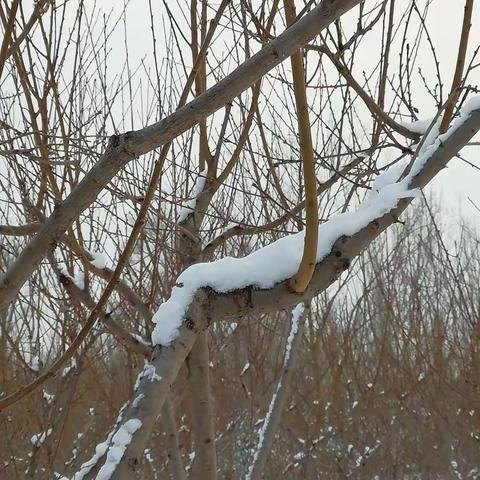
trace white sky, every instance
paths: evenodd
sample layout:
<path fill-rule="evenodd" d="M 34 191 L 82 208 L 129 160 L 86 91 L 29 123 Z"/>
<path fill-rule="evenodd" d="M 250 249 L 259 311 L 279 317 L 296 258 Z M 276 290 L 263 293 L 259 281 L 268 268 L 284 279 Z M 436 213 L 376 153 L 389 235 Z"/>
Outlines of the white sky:
<path fill-rule="evenodd" d="M 455 63 L 463 16 L 464 0 L 432 0 L 426 23 L 436 49 L 446 93 L 449 89 Z M 469 198 L 480 206 L 480 172 L 458 159 L 454 159 L 448 168 L 433 181 L 427 192 L 433 191 L 440 195 L 446 211 L 450 211 L 456 216 L 461 213 L 471 220 L 478 221 L 480 215 L 470 203 Z M 148 65 L 153 65 L 149 7 L 148 0 L 132 0 L 127 7 L 127 36 L 129 47 L 130 64 L 134 69 L 142 60 Z M 363 70 L 368 71 L 378 60 L 379 37 L 373 32 L 366 37 L 363 49 L 359 50 L 356 76 L 360 81 Z M 420 119 L 432 118 L 436 112 L 434 104 L 420 84 L 415 84 L 412 89 L 414 93 Z M 109 67 L 111 73 L 117 64 L 120 70 L 124 63 L 124 40 L 123 26 L 119 25 L 111 43 L 115 47 L 111 50 Z M 480 43 L 480 3 L 476 2 L 474 9 L 470 39 L 469 60 L 474 50 Z M 161 12 L 164 12 L 163 1 L 153 0 L 157 45 L 160 53 L 164 47 L 162 27 L 163 23 Z M 425 50 L 419 53 L 423 73 L 426 77 L 435 75 L 432 65 L 430 52 Z M 95 3 L 103 10 L 119 12 L 123 4 L 122 0 L 103 0 Z M 465 147 L 462 153 L 467 160 L 480 167 L 479 157 L 480 147 Z M 182 0 L 167 0 L 168 7 L 174 12 L 177 21 L 182 25 L 184 15 L 190 14 L 178 7 L 178 3 L 182 4 Z M 396 0 L 397 20 L 411 0 Z M 399 44 L 394 42 L 391 51 L 392 64 L 399 57 Z M 470 83 L 480 85 L 480 68 L 477 68 L 470 78 Z M 68 12 L 74 18 L 76 1 L 72 1 Z M 94 4 L 94 0 L 84 0 L 88 10 Z M 369 8 L 376 4 L 377 0 L 367 0 L 366 4 Z M 421 10 L 426 0 L 419 0 L 418 5 Z M 210 3 L 214 8 L 220 2 L 216 1 Z M 347 25 L 349 19 L 344 17 L 343 22 Z M 301 1 L 297 0 L 297 11 Z M 191 58 L 188 51 L 185 58 Z M 259 1 L 253 0 L 254 7 Z M 371 56 L 370 49 L 375 53 Z"/>

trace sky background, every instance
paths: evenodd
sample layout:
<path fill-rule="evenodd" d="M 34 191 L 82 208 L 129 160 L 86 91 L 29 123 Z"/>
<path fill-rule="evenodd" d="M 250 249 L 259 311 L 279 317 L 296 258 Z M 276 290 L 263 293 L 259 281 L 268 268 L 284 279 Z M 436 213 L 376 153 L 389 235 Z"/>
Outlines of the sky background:
<path fill-rule="evenodd" d="M 480 172 L 459 159 L 454 159 L 446 170 L 440 173 L 425 193 L 435 192 L 441 200 L 444 210 L 452 215 L 453 219 L 463 216 L 469 220 L 478 223 L 480 214 L 470 203 L 469 198 L 480 207 Z M 463 16 L 464 0 L 432 0 L 426 22 L 439 60 L 439 65 L 445 85 L 445 93 L 449 90 L 454 71 Z M 134 0 L 127 6 L 128 18 L 127 32 L 130 49 L 130 60 L 133 65 L 141 59 L 147 59 L 151 53 L 148 4 L 147 0 Z M 436 112 L 435 105 L 420 84 L 412 89 L 417 93 L 415 100 L 420 119 L 432 118 Z M 359 50 L 361 62 L 356 63 L 362 69 L 368 71 L 370 58 L 377 62 L 378 55 L 369 55 L 370 48 L 375 49 L 380 45 L 374 31 L 365 38 L 365 48 Z M 469 48 L 467 59 L 470 59 L 474 51 L 480 44 L 480 2 L 475 2 Z M 480 146 L 470 146 L 463 149 L 461 153 L 467 160 L 480 167 Z M 434 75 L 430 52 L 420 50 L 419 55 L 424 76 Z M 184 14 L 176 1 L 169 0 L 168 4 L 180 23 Z M 404 12 L 409 4 L 410 0 L 396 0 L 396 19 Z M 106 10 L 110 7 L 115 10 L 119 8 L 119 2 L 115 0 L 102 0 L 102 7 Z M 470 76 L 470 84 L 480 85 L 480 68 L 476 68 Z M 392 46 L 392 64 L 399 55 L 398 46 L 395 42 Z M 162 32 L 161 24 L 158 29 L 159 49 L 162 45 L 161 38 Z M 343 18 L 346 25 L 357 17 Z M 366 1 L 367 6 L 374 6 L 376 1 Z M 424 5 L 425 1 L 418 1 L 419 9 Z M 160 16 L 160 8 L 155 16 L 157 20 Z M 219 2 L 211 2 L 214 7 Z M 396 22 L 403 28 L 402 22 Z M 260 3 L 253 0 L 253 5 Z M 297 11 L 300 4 L 297 0 Z"/>
<path fill-rule="evenodd" d="M 441 173 L 426 190 L 427 195 L 432 192 L 440 199 L 444 210 L 455 223 L 462 215 L 470 222 L 479 223 L 480 214 L 470 202 L 470 200 L 480 208 L 480 171 L 466 164 L 459 159 L 453 159 L 446 170 Z M 149 4 L 147 0 L 133 0 L 125 6 L 127 13 L 125 25 L 119 24 L 112 36 L 110 45 L 114 46 L 109 53 L 109 75 L 113 76 L 122 69 L 125 61 L 124 45 L 128 43 L 130 64 L 133 68 L 142 63 L 148 67 L 153 65 Z M 464 0 L 432 0 L 426 22 L 432 41 L 435 46 L 444 85 L 444 90 L 447 97 L 453 75 L 462 23 L 464 4 Z M 366 35 L 362 48 L 358 49 L 355 75 L 357 79 L 374 68 L 378 61 L 378 51 L 380 44 L 379 28 Z M 419 111 L 419 119 L 431 119 L 436 113 L 435 104 L 427 94 L 417 76 L 412 89 L 415 95 L 415 104 Z M 162 1 L 152 1 L 155 30 L 157 38 L 158 57 L 166 57 L 164 27 L 169 22 L 163 17 L 164 7 Z M 84 0 L 87 11 L 95 5 L 105 12 L 112 12 L 108 23 L 119 17 L 125 3 L 118 0 L 103 0 L 99 3 L 92 0 Z M 480 2 L 475 2 L 467 63 L 480 43 Z M 435 75 L 431 53 L 425 48 L 418 53 L 423 75 L 432 80 Z M 188 11 L 181 7 L 182 1 L 168 0 L 167 3 L 179 24 L 187 26 Z M 466 146 L 461 153 L 467 160 L 479 166 L 480 146 Z M 396 23 L 402 30 L 403 26 L 399 20 L 410 4 L 410 0 L 396 0 Z M 393 41 L 391 52 L 391 63 L 393 72 L 399 55 L 399 42 Z M 341 19 L 345 28 L 355 26 L 356 14 L 350 14 Z M 469 84 L 480 85 L 480 68 L 476 68 L 469 78 Z M 73 0 L 67 14 L 73 19 L 76 13 L 74 6 L 77 2 Z M 377 4 L 377 0 L 367 0 L 366 7 L 372 7 Z M 426 0 L 418 0 L 417 4 L 421 10 L 426 5 Z M 218 53 L 221 54 L 221 42 L 216 42 Z M 227 35 L 223 40 L 225 45 L 229 45 L 229 39 Z M 209 4 L 214 8 L 220 2 L 216 1 Z M 190 60 L 190 53 L 186 47 L 186 58 Z M 260 4 L 257 0 L 252 0 L 253 6 Z M 297 0 L 297 11 L 301 5 Z M 231 69 L 237 66 L 232 64 Z"/>

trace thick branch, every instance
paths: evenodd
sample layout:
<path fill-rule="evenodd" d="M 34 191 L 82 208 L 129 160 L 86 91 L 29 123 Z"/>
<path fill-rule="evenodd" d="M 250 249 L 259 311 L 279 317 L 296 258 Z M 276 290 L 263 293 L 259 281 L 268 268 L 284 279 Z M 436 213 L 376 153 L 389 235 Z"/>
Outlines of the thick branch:
<path fill-rule="evenodd" d="M 307 289 L 303 294 L 294 294 L 288 287 L 290 279 L 280 282 L 270 289 L 255 290 L 252 286 L 226 293 L 218 293 L 209 288 L 203 288 L 198 290 L 188 308 L 177 337 L 168 347 L 156 346 L 152 366 L 160 377 L 157 381 L 152 381 L 148 378 L 141 378 L 137 392 L 144 394 L 138 402 L 133 402 L 124 415 L 124 419 L 140 418 L 143 426 L 136 433 L 111 478 L 116 480 L 133 477 L 153 429 L 154 420 L 165 401 L 171 385 L 188 353 L 191 349 L 199 333 L 214 321 L 247 315 L 257 315 L 289 308 L 300 302 L 307 302 L 334 282 L 350 265 L 353 258 L 363 251 L 382 232 L 397 221 L 399 216 L 411 202 L 412 198 L 404 198 L 399 200 L 396 206 L 379 218 L 372 220 L 356 233 L 349 237 L 341 236 L 334 244 L 331 252 L 316 265 L 315 272 Z M 469 116 L 431 151 L 423 166 L 410 182 L 410 188 L 423 188 L 436 176 L 459 151 L 480 129 L 480 104 Z"/>
<path fill-rule="evenodd" d="M 176 480 L 185 480 L 186 478 L 185 470 L 182 461 L 180 451 L 177 426 L 176 424 L 174 411 L 170 397 L 166 401 L 162 411 L 162 418 L 168 441 L 168 455 L 171 465 L 171 469 L 172 477 Z"/>
<path fill-rule="evenodd" d="M 217 465 L 214 428 L 213 404 L 211 396 L 209 368 L 209 355 L 207 337 L 206 332 L 201 332 L 198 337 L 192 349 L 188 358 L 187 363 L 190 375 L 188 384 L 190 391 L 190 399 L 192 411 L 192 429 L 194 438 L 195 450 L 195 462 L 193 466 L 193 478 L 197 480 L 213 480 L 217 478 Z"/>

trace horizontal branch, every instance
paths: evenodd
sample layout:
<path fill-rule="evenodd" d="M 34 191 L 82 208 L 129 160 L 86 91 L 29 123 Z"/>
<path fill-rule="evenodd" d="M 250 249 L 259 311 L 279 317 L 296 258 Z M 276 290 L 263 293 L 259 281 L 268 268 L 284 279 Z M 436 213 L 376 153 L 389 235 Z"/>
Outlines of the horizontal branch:
<path fill-rule="evenodd" d="M 16 226 L 12 225 L 0 225 L 0 234 L 7 236 L 25 236 L 35 234 L 39 230 L 41 226 L 41 222 L 32 222 L 34 223 L 20 225 Z"/>

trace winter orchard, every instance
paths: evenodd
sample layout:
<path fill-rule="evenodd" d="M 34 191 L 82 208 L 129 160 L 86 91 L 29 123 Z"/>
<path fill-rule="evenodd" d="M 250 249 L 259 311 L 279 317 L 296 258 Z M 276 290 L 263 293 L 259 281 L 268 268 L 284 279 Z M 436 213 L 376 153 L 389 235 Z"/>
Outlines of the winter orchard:
<path fill-rule="evenodd" d="M 0 432 L 3 478 L 112 479 L 143 478 L 205 479 L 316 478 L 480 478 L 479 361 L 478 241 L 475 230 L 464 224 L 453 247 L 444 235 L 440 216 L 423 190 L 452 160 L 469 163 L 473 175 L 477 167 L 462 152 L 478 150 L 476 135 L 480 127 L 478 16 L 473 0 L 450 7 L 457 16 L 454 55 L 446 55 L 436 44 L 430 14 L 439 2 L 423 0 L 219 1 L 106 3 L 13 0 L 0 5 L 3 39 L 0 49 L 1 122 L 0 173 Z"/>

